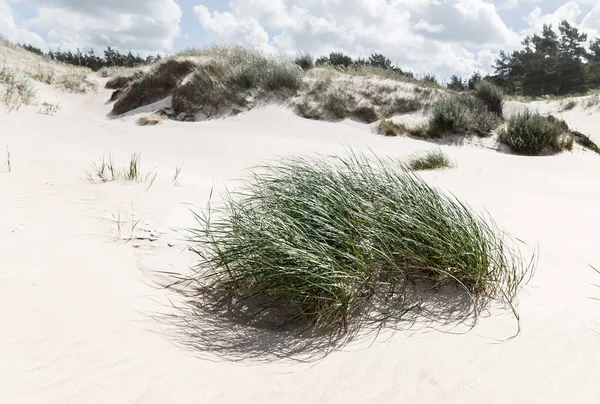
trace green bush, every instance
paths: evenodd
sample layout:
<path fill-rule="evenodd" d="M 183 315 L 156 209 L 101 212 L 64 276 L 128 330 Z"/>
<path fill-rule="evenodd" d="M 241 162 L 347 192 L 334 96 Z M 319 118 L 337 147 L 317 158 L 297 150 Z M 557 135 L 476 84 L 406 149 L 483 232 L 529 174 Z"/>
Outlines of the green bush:
<path fill-rule="evenodd" d="M 308 54 L 309 53 L 305 53 L 297 56 L 295 60 L 295 64 L 302 68 L 302 70 L 309 70 L 313 68 L 314 68 L 315 63 L 313 58 L 312 55 Z"/>
<path fill-rule="evenodd" d="M 440 136 L 447 132 L 458 134 L 462 134 L 475 133 L 482 136 L 488 136 L 500 123 L 500 118 L 494 113 L 489 111 L 483 102 L 479 99 L 469 95 L 460 94 L 451 97 L 442 99 L 434 104 L 429 122 L 430 133 Z"/>
<path fill-rule="evenodd" d="M 325 111 L 329 113 L 335 118 L 344 118 L 349 115 L 348 106 L 348 96 L 344 93 L 340 91 L 336 91 L 327 95 L 324 104 Z"/>
<path fill-rule="evenodd" d="M 543 116 L 538 113 L 534 113 L 528 111 L 511 116 L 507 122 L 506 127 L 499 131 L 499 140 L 503 143 L 507 144 L 512 150 L 519 154 L 528 155 L 539 155 L 547 148 L 551 148 L 557 151 L 568 149 L 569 141 L 565 142 L 563 136 L 566 132 L 563 125 L 560 121 Z"/>
<path fill-rule="evenodd" d="M 479 81 L 475 86 L 475 95 L 478 99 L 482 101 L 489 111 L 495 114 L 499 117 L 502 117 L 504 100 L 504 95 L 501 89 L 491 83 L 487 81 Z"/>
<path fill-rule="evenodd" d="M 226 311 L 232 315 L 265 318 L 269 313 L 283 315 L 279 324 L 309 318 L 314 323 L 348 330 L 361 322 L 354 321 L 364 315 L 375 316 L 382 321 L 398 302 L 403 302 L 413 282 L 425 282 L 434 286 L 456 285 L 470 295 L 469 303 L 478 304 L 489 298 L 498 298 L 511 307 L 527 270 L 505 234 L 492 222 L 476 214 L 461 202 L 428 185 L 412 172 L 396 162 L 355 155 L 350 158 L 315 159 L 291 158 L 262 168 L 237 192 L 225 194 L 221 208 L 210 208 L 206 214 L 196 214 L 198 227 L 189 230 L 190 247 L 199 257 L 197 269 L 187 284 L 196 289 L 185 293 L 203 301 L 214 298 L 231 305 Z M 368 302 L 378 301 L 381 316 L 376 316 Z M 465 301 L 464 296 L 456 295 L 457 300 Z M 192 298 L 191 305 L 200 304 Z"/>
<path fill-rule="evenodd" d="M 468 131 L 473 120 L 473 113 L 467 104 L 457 97 L 452 97 L 441 100 L 434 105 L 430 122 L 431 127 L 441 132 L 464 133 Z"/>

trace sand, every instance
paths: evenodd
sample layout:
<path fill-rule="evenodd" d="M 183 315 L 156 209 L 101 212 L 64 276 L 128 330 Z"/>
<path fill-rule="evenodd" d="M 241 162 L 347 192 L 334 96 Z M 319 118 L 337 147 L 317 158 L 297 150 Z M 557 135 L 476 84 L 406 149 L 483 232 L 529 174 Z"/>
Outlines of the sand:
<path fill-rule="evenodd" d="M 518 157 L 475 146 L 438 145 L 402 137 L 388 138 L 374 134 L 372 126 L 349 121 L 332 123 L 304 120 L 282 107 L 271 106 L 223 120 L 194 123 L 167 121 L 153 127 L 140 127 L 134 122 L 147 108 L 117 119 L 109 117 L 108 90 L 87 94 L 70 94 L 38 83 L 38 99 L 46 97 L 60 102 L 60 110 L 53 116 L 38 114 L 33 106 L 14 112 L 0 111 L 0 162 L 4 161 L 4 144 L 11 150 L 12 173 L 0 168 L 0 403 L 15 404 L 178 403 L 528 403 L 600 403 L 600 301 L 600 289 L 594 286 L 600 278 L 587 264 L 600 266 L 599 234 L 600 157 L 580 150 L 549 157 Z M 168 309 L 163 304 L 175 296 L 152 286 L 156 270 L 184 271 L 195 261 L 175 229 L 194 224 L 185 203 L 203 207 L 213 187 L 234 186 L 250 167 L 277 156 L 319 153 L 343 153 L 347 147 L 396 157 L 440 147 L 456 162 L 456 169 L 423 173 L 425 179 L 455 194 L 478 210 L 486 209 L 500 225 L 524 242 L 526 252 L 539 245 L 539 264 L 536 274 L 520 295 L 521 334 L 510 340 L 517 328 L 511 313 L 489 313 L 469 332 L 458 334 L 426 328 L 383 332 L 377 340 L 360 340 L 322 358 L 304 363 L 284 359 L 256 361 L 241 353 L 235 362 L 207 344 L 200 350 L 184 349 L 171 328 L 151 317 Z M 112 153 L 116 163 L 122 166 L 133 151 L 142 151 L 142 168 L 158 170 L 155 183 L 90 183 L 85 175 L 103 153 Z M 600 116 L 576 110 L 563 114 L 568 123 L 600 140 Z M 172 179 L 176 166 L 184 165 L 177 185 Z"/>

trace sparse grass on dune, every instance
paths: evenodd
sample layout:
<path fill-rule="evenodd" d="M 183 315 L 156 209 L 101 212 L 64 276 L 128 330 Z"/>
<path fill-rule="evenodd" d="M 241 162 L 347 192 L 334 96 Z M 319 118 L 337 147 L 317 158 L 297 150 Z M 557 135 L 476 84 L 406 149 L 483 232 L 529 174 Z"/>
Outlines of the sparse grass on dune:
<path fill-rule="evenodd" d="M 7 169 L 9 173 L 12 172 L 12 165 L 10 149 L 9 148 L 7 144 L 6 149 L 6 159 L 5 164 Z"/>
<path fill-rule="evenodd" d="M 209 116 L 217 116 L 226 112 L 229 107 L 237 106 L 246 109 L 254 100 L 271 96 L 279 96 L 286 98 L 296 94 L 302 83 L 303 71 L 292 61 L 266 55 L 258 51 L 248 49 L 238 46 L 230 47 L 213 47 L 199 52 L 204 56 L 209 56 L 206 60 L 199 62 L 197 67 L 191 75 L 179 86 L 173 91 L 173 107 L 176 114 L 182 113 L 189 115 L 201 112 Z M 187 50 L 186 54 L 192 54 L 192 50 Z"/>
<path fill-rule="evenodd" d="M 284 316 L 283 324 L 303 319 L 328 328 L 349 330 L 361 323 L 363 316 L 382 321 L 389 316 L 393 305 L 402 302 L 410 286 L 416 282 L 425 282 L 433 286 L 455 285 L 470 295 L 473 308 L 490 299 L 497 298 L 513 309 L 518 290 L 531 267 L 524 264 L 508 237 L 490 220 L 478 215 L 461 202 L 428 185 L 424 181 L 397 162 L 367 158 L 361 154 L 345 158 L 291 158 L 262 168 L 240 190 L 225 195 L 222 207 L 197 215 L 198 227 L 189 230 L 190 246 L 200 259 L 192 278 L 178 279 L 178 286 L 186 282 L 191 305 L 201 304 L 199 300 L 223 298 L 229 312 L 252 318 L 274 313 Z M 380 299 L 385 302 L 375 314 L 369 303 Z"/>
<path fill-rule="evenodd" d="M 44 101 L 40 106 L 40 107 L 37 112 L 40 114 L 52 116 L 53 115 L 59 110 L 60 106 L 59 104 L 55 104 Z"/>
<path fill-rule="evenodd" d="M 9 111 L 17 110 L 24 104 L 26 105 L 34 102 L 36 94 L 36 90 L 32 82 L 27 76 L 16 70 L 2 64 L 0 67 L 0 84 L 4 86 L 3 100 Z"/>
<path fill-rule="evenodd" d="M 421 89 L 415 91 L 418 87 L 404 81 L 395 81 L 373 76 L 361 77 L 347 75 L 343 72 L 319 68 L 307 73 L 300 95 L 295 102 L 296 110 L 300 116 L 312 119 L 323 119 L 334 120 L 346 118 L 354 118 L 366 123 L 373 123 L 381 117 L 386 118 L 399 114 L 406 114 L 426 109 L 438 95 L 436 91 L 431 89 Z"/>
<path fill-rule="evenodd" d="M 136 74 L 122 81 L 120 85 L 127 85 L 122 90 L 113 107 L 114 114 L 122 114 L 139 107 L 145 105 L 158 101 L 171 94 L 173 90 L 181 81 L 185 77 L 196 68 L 196 64 L 192 61 L 183 59 L 173 58 L 169 58 L 163 60 L 154 66 L 151 70 L 146 73 Z"/>
<path fill-rule="evenodd" d="M 154 170 L 150 170 L 146 172 L 142 172 L 141 165 L 141 152 L 133 152 L 125 166 L 121 169 L 117 168 L 111 155 L 103 155 L 98 162 L 92 162 L 92 171 L 87 173 L 89 179 L 93 182 L 100 182 L 104 183 L 114 181 L 121 180 L 139 183 L 150 183 L 149 188 L 153 184 L 158 173 Z"/>
<path fill-rule="evenodd" d="M 577 105 L 577 101 L 573 99 L 569 99 L 562 102 L 560 108 L 561 112 L 568 111 L 574 109 Z"/>
<path fill-rule="evenodd" d="M 384 120 L 386 119 L 380 121 L 377 127 L 378 132 L 386 136 L 391 136 L 408 135 L 419 138 L 437 138 L 437 133 L 430 132 L 429 126 L 424 124 L 415 126 L 409 126 L 403 123 L 397 123 L 391 120 Z"/>
<path fill-rule="evenodd" d="M 417 171 L 426 170 L 432 170 L 446 168 L 451 168 L 452 164 L 448 156 L 440 150 L 430 151 L 421 154 L 415 155 L 410 158 L 408 162 L 408 167 L 413 170 Z"/>

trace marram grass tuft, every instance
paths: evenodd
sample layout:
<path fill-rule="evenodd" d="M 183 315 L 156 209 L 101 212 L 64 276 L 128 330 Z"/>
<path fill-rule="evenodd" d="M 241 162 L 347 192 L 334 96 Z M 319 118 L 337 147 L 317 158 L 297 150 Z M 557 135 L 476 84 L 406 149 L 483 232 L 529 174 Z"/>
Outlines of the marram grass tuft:
<path fill-rule="evenodd" d="M 367 314 L 372 319 L 374 314 L 365 312 L 373 301 L 401 302 L 409 286 L 422 281 L 434 287 L 454 285 L 468 294 L 474 306 L 492 299 L 499 299 L 517 315 L 514 304 L 517 293 L 533 266 L 524 262 L 511 239 L 488 218 L 478 215 L 460 201 L 429 185 L 401 163 L 354 154 L 349 157 L 315 158 L 290 158 L 259 168 L 240 190 L 225 194 L 221 207 L 195 214 L 199 225 L 189 231 L 190 248 L 199 256 L 198 264 L 188 283 L 192 288 L 191 294 L 201 301 L 221 295 L 229 302 L 228 312 L 283 313 L 287 321 L 306 319 L 325 327 L 346 330 L 360 323 L 359 319 Z"/>

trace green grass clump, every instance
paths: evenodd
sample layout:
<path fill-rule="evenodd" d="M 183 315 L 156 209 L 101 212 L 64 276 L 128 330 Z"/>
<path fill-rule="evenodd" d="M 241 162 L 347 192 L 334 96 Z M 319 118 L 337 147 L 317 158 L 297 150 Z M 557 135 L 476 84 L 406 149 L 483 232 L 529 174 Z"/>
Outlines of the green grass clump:
<path fill-rule="evenodd" d="M 551 149 L 557 152 L 572 148 L 572 137 L 570 142 L 564 138 L 566 131 L 563 123 L 555 119 L 528 111 L 511 116 L 508 120 L 506 126 L 499 131 L 499 140 L 503 143 L 508 145 L 514 152 L 524 155 L 539 155 L 546 149 Z"/>
<path fill-rule="evenodd" d="M 207 292 L 213 298 L 222 293 L 231 306 L 228 313 L 284 313 L 285 321 L 309 319 L 317 324 L 348 330 L 363 315 L 373 318 L 374 313 L 366 308 L 370 302 L 385 300 L 381 311 L 391 310 L 395 302 L 402 302 L 409 287 L 416 282 L 425 282 L 431 286 L 455 285 L 469 294 L 472 304 L 496 297 L 512 307 L 520 284 L 528 270 L 501 230 L 491 221 L 478 215 L 461 202 L 430 186 L 408 169 L 396 162 L 370 159 L 359 154 L 348 158 L 293 158 L 263 167 L 238 191 L 226 194 L 221 207 L 196 214 L 199 227 L 189 230 L 190 247 L 200 258 L 190 284 L 198 293 Z M 194 294 L 205 301 L 210 296 Z"/>
<path fill-rule="evenodd" d="M 487 108 L 489 112 L 495 113 L 498 117 L 502 117 L 503 112 L 504 96 L 503 91 L 493 84 L 487 81 L 481 81 L 475 85 L 475 95 L 478 99 L 482 101 Z"/>
<path fill-rule="evenodd" d="M 381 120 L 376 129 L 382 134 L 386 136 L 391 136 L 408 135 L 419 138 L 433 138 L 438 137 L 436 133 L 430 131 L 429 125 L 419 125 L 410 127 L 405 124 L 401 122 L 396 123 L 391 120 Z"/>
<path fill-rule="evenodd" d="M 432 170 L 452 167 L 452 164 L 448 156 L 440 150 L 435 151 L 429 151 L 423 154 L 413 156 L 408 162 L 408 167 L 413 170 L 417 171 L 426 170 Z"/>

